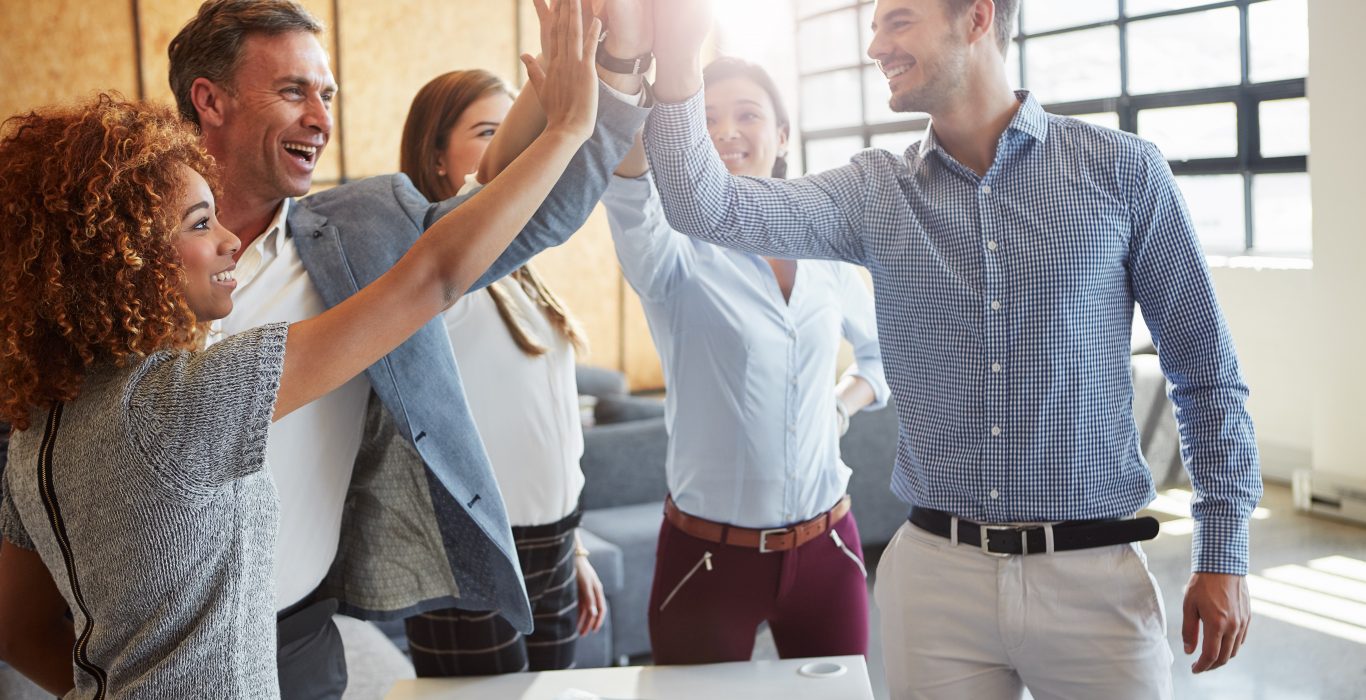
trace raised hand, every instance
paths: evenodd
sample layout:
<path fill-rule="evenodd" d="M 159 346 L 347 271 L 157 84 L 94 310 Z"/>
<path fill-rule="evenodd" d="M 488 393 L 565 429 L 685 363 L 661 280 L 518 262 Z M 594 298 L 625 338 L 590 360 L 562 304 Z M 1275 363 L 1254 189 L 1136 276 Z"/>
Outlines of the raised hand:
<path fill-rule="evenodd" d="M 601 19 L 586 20 L 582 0 L 559 0 L 553 10 L 547 6 L 546 0 L 533 0 L 540 23 L 542 56 L 540 60 L 525 53 L 521 58 L 527 68 L 529 79 L 546 114 L 547 130 L 564 131 L 584 141 L 593 133 L 597 110 L 598 82 L 595 61 L 602 24 Z"/>
<path fill-rule="evenodd" d="M 630 59 L 642 56 L 651 52 L 654 40 L 654 31 L 653 13 L 655 0 L 596 0 L 602 7 L 598 11 L 603 20 L 607 35 L 602 47 L 610 56 L 622 59 Z"/>
<path fill-rule="evenodd" d="M 701 48 L 713 26 L 713 21 L 710 0 L 651 0 L 653 4 L 654 39 L 653 50 L 658 68 L 654 94 L 663 102 L 678 102 L 689 98 L 701 88 Z"/>

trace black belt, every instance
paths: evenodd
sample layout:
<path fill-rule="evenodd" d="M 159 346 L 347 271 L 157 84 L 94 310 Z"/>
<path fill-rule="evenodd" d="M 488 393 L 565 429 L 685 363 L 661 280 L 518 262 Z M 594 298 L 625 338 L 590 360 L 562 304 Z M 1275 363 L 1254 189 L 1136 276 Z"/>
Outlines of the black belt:
<path fill-rule="evenodd" d="M 1047 528 L 1043 526 L 1020 526 L 976 523 L 961 518 L 957 519 L 957 543 L 981 548 L 984 553 L 999 556 L 1075 550 L 1116 545 L 1154 539 L 1160 530 L 1156 518 L 1146 517 L 1117 520 L 1069 521 L 1052 525 L 1052 546 L 1050 550 Z M 917 527 L 944 538 L 952 538 L 954 516 L 945 512 L 915 507 L 908 520 Z"/>

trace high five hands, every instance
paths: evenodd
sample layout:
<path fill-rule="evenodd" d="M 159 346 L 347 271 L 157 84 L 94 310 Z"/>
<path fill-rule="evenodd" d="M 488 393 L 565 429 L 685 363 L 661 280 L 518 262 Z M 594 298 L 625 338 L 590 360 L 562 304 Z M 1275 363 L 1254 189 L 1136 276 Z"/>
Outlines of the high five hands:
<path fill-rule="evenodd" d="M 598 93 L 595 60 L 602 21 L 583 13 L 582 0 L 559 0 L 553 10 L 546 4 L 546 0 L 533 0 L 540 23 L 542 58 L 538 59 L 524 53 L 521 58 L 527 69 L 529 78 L 546 116 L 546 131 L 558 130 L 585 141 L 592 134 L 596 118 Z"/>
<path fill-rule="evenodd" d="M 696 94 L 702 85 L 702 47 L 713 26 L 711 0 L 648 0 L 653 2 L 654 34 L 653 47 L 657 68 L 654 90 L 657 99 L 662 102 L 681 102 Z"/>

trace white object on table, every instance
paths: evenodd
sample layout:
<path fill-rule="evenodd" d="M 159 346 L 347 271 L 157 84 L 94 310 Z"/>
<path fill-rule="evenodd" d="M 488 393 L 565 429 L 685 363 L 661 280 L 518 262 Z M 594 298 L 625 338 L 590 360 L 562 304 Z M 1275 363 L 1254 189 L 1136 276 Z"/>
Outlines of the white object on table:
<path fill-rule="evenodd" d="M 816 659 L 794 659 L 685 666 L 652 666 L 539 672 L 480 677 L 405 680 L 397 682 L 385 700 L 459 700 L 463 699 L 534 700 L 554 700 L 566 696 L 567 691 L 577 691 L 608 700 L 693 700 L 710 697 L 743 697 L 747 700 L 874 700 L 863 656 L 841 656 Z M 822 677 L 810 677 L 799 672 L 804 666 L 811 670 L 814 661 L 816 668 L 833 674 Z M 847 671 L 836 673 L 826 663 L 843 666 Z"/>

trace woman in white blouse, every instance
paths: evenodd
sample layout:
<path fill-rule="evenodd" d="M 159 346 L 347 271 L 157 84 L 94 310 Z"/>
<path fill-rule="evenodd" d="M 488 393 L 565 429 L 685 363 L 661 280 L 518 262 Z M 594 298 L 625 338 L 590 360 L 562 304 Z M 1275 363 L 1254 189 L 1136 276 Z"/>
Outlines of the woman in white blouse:
<path fill-rule="evenodd" d="M 871 296 L 855 269 L 843 263 L 766 258 L 690 239 L 668 227 L 639 146 L 622 165 L 604 197 L 617 254 L 625 277 L 640 296 L 665 371 L 670 442 L 666 470 L 670 492 L 661 529 L 649 615 L 654 662 L 673 664 L 749 660 L 758 624 L 767 622 L 783 658 L 866 654 L 868 623 L 866 577 L 857 527 L 846 492 L 850 470 L 840 459 L 839 442 L 853 412 L 887 402 Z M 704 70 L 707 125 L 719 158 L 734 175 L 784 177 L 790 122 L 773 80 L 759 65 L 722 57 Z M 841 334 L 853 344 L 855 363 L 835 382 Z"/>
<path fill-rule="evenodd" d="M 603 197 L 623 274 L 640 297 L 663 365 L 667 387 L 666 416 L 670 437 L 666 469 L 670 494 L 661 526 L 649 611 L 653 661 L 661 665 L 749 660 L 758 624 L 768 622 L 780 656 L 787 658 L 866 653 L 868 625 L 866 576 L 857 527 L 846 492 L 850 471 L 839 458 L 839 440 L 855 411 L 886 404 L 890 393 L 883 377 L 872 298 L 854 268 L 838 262 L 769 259 L 696 241 L 670 229 L 647 173 L 643 150 L 638 146 L 625 160 Z M 707 122 L 718 156 L 733 174 L 759 177 L 785 176 L 789 119 L 771 77 L 759 66 L 735 59 L 719 59 L 705 70 Z M 512 160 L 536 133 L 530 129 L 494 144 L 480 168 L 486 176 Z M 853 344 L 856 363 L 835 382 L 841 334 Z M 536 123 L 525 111 L 535 105 L 520 99 L 514 109 L 519 130 Z"/>
<path fill-rule="evenodd" d="M 407 619 L 407 629 L 414 665 L 421 676 L 482 675 L 507 672 L 564 669 L 572 664 L 576 637 L 600 629 L 607 609 L 602 587 L 577 538 L 578 500 L 585 480 L 579 464 L 583 443 L 575 374 L 575 349 L 583 346 L 582 334 L 571 315 L 528 265 L 479 293 L 463 296 L 444 315 L 473 415 L 503 493 L 535 619 L 535 630 L 525 639 L 492 611 L 436 610 Z M 456 195 L 478 168 L 482 155 L 513 104 L 513 93 L 502 80 L 483 70 L 451 71 L 432 80 L 419 91 L 410 108 L 402 137 L 401 169 L 427 198 L 436 201 Z"/>

